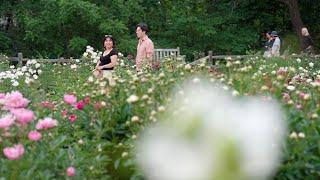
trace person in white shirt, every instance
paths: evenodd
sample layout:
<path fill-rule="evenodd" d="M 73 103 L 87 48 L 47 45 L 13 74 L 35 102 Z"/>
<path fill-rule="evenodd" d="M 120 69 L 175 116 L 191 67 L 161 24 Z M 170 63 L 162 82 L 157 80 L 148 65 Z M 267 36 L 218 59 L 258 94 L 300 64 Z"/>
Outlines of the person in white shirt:
<path fill-rule="evenodd" d="M 276 31 L 273 31 L 272 30 L 271 35 L 274 39 L 274 41 L 273 45 L 271 49 L 271 56 L 274 57 L 279 57 L 280 55 L 280 50 L 281 42 L 279 36 L 278 38 L 278 33 Z"/>

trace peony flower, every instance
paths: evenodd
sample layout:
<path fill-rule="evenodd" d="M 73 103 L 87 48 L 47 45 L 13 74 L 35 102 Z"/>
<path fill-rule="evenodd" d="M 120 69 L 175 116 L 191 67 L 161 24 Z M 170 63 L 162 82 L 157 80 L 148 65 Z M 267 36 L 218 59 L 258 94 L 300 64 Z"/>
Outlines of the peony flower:
<path fill-rule="evenodd" d="M 292 139 L 297 139 L 298 137 L 297 133 L 296 132 L 292 132 L 289 137 Z"/>
<path fill-rule="evenodd" d="M 68 167 L 66 171 L 68 177 L 69 176 L 70 177 L 75 176 L 76 172 L 75 168 L 71 166 L 69 167 Z"/>
<path fill-rule="evenodd" d="M 131 95 L 127 100 L 128 103 L 133 103 L 139 100 L 139 97 L 135 95 Z"/>
<path fill-rule="evenodd" d="M 41 133 L 35 130 L 34 131 L 30 131 L 28 134 L 28 136 L 29 140 L 34 141 L 39 141 L 40 140 L 42 136 Z"/>
<path fill-rule="evenodd" d="M 287 89 L 290 91 L 296 90 L 295 89 L 295 87 L 290 85 L 286 87 L 288 88 Z"/>
<path fill-rule="evenodd" d="M 28 123 L 34 120 L 35 118 L 33 111 L 28 109 L 18 108 L 20 109 L 12 109 L 11 112 L 16 118 L 16 119 L 18 123 L 23 125 Z"/>
<path fill-rule="evenodd" d="M 53 110 L 54 108 L 54 104 L 51 103 L 47 101 L 44 101 L 40 103 L 40 106 L 46 108 Z"/>
<path fill-rule="evenodd" d="M 90 103 L 90 97 L 85 97 L 83 101 L 85 105 L 91 104 Z"/>
<path fill-rule="evenodd" d="M 71 114 L 69 117 L 70 122 L 72 122 L 72 123 L 76 121 L 77 117 L 75 114 Z"/>
<path fill-rule="evenodd" d="M 4 99 L 4 109 L 9 110 L 9 109 L 18 108 L 25 108 L 28 104 L 30 101 L 28 99 L 24 98 L 22 94 L 21 93 L 17 91 L 14 91 L 6 95 L 6 97 Z"/>
<path fill-rule="evenodd" d="M 14 118 L 11 114 L 8 114 L 4 115 L 4 116 L 0 118 L 0 128 L 4 129 L 10 127 L 14 122 Z"/>
<path fill-rule="evenodd" d="M 314 67 L 314 63 L 310 62 L 309 65 L 312 69 Z"/>
<path fill-rule="evenodd" d="M 140 121 L 139 117 L 137 116 L 133 116 L 131 119 L 132 122 L 135 123 Z"/>
<path fill-rule="evenodd" d="M 23 145 L 19 144 L 17 145 L 12 146 L 14 147 L 7 147 L 3 149 L 3 152 L 6 157 L 10 160 L 16 160 L 20 158 L 24 153 L 25 150 L 24 149 Z"/>
<path fill-rule="evenodd" d="M 172 102 L 168 107 L 166 113 L 163 117 L 162 121 L 147 130 L 141 137 L 137 145 L 137 158 L 140 166 L 145 174 L 147 179 L 218 179 L 222 177 L 225 179 L 233 179 L 235 176 L 238 179 L 268 179 L 275 171 L 280 162 L 281 148 L 286 133 L 284 117 L 279 105 L 272 101 L 264 101 L 259 98 L 236 99 L 222 90 L 221 84 L 204 83 L 203 79 L 196 87 L 191 81 L 182 88 L 186 91 L 184 96 L 173 95 Z"/>
<path fill-rule="evenodd" d="M 77 102 L 76 107 L 78 110 L 83 110 L 83 109 L 85 105 L 84 101 L 80 100 L 82 101 Z"/>
<path fill-rule="evenodd" d="M 46 130 L 54 127 L 58 125 L 58 121 L 49 117 L 45 118 L 43 120 L 39 120 L 36 126 L 36 129 L 41 130 L 39 129 L 44 129 Z"/>
<path fill-rule="evenodd" d="M 305 139 L 305 134 L 301 132 L 298 134 L 298 137 L 303 139 L 304 137 Z"/>
<path fill-rule="evenodd" d="M 63 117 L 66 117 L 68 112 L 68 110 L 66 109 L 62 111 L 61 114 Z"/>
<path fill-rule="evenodd" d="M 76 96 L 75 96 L 71 94 L 65 94 L 64 97 L 64 101 L 68 104 L 72 105 L 76 103 L 77 101 L 77 100 Z"/>

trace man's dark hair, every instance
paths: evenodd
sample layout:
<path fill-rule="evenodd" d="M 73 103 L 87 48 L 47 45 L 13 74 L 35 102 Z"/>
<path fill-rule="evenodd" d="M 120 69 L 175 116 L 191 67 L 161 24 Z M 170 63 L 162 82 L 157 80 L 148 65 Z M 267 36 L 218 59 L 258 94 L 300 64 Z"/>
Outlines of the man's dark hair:
<path fill-rule="evenodd" d="M 149 30 L 147 24 L 143 23 L 139 23 L 136 27 L 136 28 L 140 27 L 141 30 L 147 33 Z"/>

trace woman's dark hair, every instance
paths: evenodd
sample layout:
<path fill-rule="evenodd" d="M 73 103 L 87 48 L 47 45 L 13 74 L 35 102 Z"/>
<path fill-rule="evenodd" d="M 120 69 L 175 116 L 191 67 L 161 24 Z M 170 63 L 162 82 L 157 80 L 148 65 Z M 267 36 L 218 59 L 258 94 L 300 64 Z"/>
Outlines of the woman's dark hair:
<path fill-rule="evenodd" d="M 105 48 L 104 44 L 105 40 L 109 38 L 112 42 L 113 44 L 113 48 L 117 47 L 116 46 L 116 44 L 114 38 L 113 39 L 112 35 L 105 35 L 103 41 L 103 47 Z"/>
<path fill-rule="evenodd" d="M 136 28 L 140 27 L 141 30 L 147 33 L 149 30 L 147 24 L 143 23 L 139 23 L 136 27 Z"/>

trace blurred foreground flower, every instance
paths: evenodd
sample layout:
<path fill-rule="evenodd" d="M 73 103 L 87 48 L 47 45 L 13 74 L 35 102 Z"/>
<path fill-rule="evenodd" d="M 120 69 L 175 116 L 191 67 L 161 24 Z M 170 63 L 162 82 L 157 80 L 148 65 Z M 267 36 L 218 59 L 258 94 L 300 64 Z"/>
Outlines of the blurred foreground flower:
<path fill-rule="evenodd" d="M 261 98 L 236 99 L 223 93 L 219 85 L 214 85 L 201 81 L 195 86 L 192 82 L 184 84 L 184 96 L 175 96 L 173 103 L 169 106 L 168 111 L 162 117 L 163 121 L 157 125 L 148 129 L 142 136 L 137 148 L 137 158 L 147 178 L 159 180 L 164 179 L 168 180 L 173 179 L 266 179 L 270 177 L 280 163 L 281 147 L 286 132 L 284 120 L 284 117 L 277 103 L 268 101 L 262 101 Z"/>
<path fill-rule="evenodd" d="M 76 171 L 74 167 L 70 166 L 71 167 L 68 167 L 66 171 L 67 175 L 67 176 L 71 177 L 75 175 L 76 173 Z"/>
<path fill-rule="evenodd" d="M 14 147 L 7 147 L 3 149 L 3 152 L 6 157 L 10 160 L 16 160 L 20 158 L 24 153 L 25 151 L 23 145 L 19 144 L 16 145 L 12 146 Z"/>

